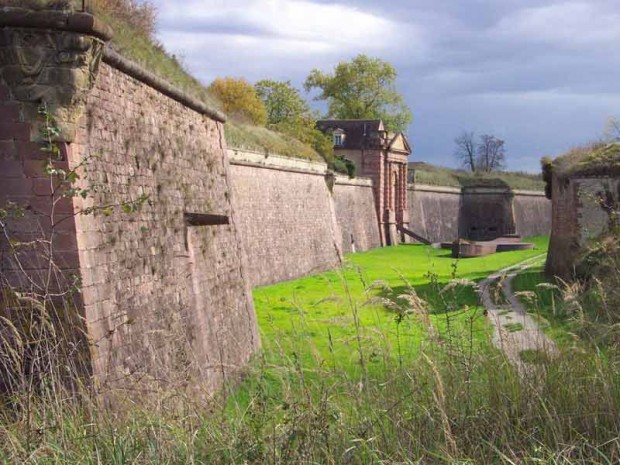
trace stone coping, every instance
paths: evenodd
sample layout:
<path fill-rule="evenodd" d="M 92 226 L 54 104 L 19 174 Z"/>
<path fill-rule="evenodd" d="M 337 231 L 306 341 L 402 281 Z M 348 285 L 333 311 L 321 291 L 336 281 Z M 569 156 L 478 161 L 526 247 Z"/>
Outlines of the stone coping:
<path fill-rule="evenodd" d="M 373 187 L 373 182 L 371 178 L 362 177 L 350 178 L 346 176 L 336 175 L 335 180 L 336 185 L 346 185 L 364 187 Z"/>
<path fill-rule="evenodd" d="M 504 188 L 482 187 L 476 187 L 460 188 L 445 186 L 428 185 L 413 183 L 408 184 L 408 190 L 413 191 L 431 192 L 440 193 L 449 193 L 462 195 L 466 190 L 466 193 L 471 194 L 493 195 L 500 194 L 511 193 L 516 196 L 545 197 L 545 193 L 541 191 L 509 189 Z"/>
<path fill-rule="evenodd" d="M 509 187 L 500 186 L 496 187 L 488 186 L 477 186 L 463 186 L 462 191 L 467 194 L 473 193 L 474 194 L 488 194 L 492 195 L 499 194 L 513 194 L 514 191 Z"/>
<path fill-rule="evenodd" d="M 545 193 L 541 191 L 523 190 L 513 190 L 514 194 L 518 196 L 525 196 L 542 197 L 546 197 Z"/>
<path fill-rule="evenodd" d="M 210 118 L 223 123 L 228 119 L 225 114 L 208 106 L 208 105 L 184 92 L 153 73 L 147 70 L 138 64 L 124 57 L 112 49 L 108 45 L 103 52 L 103 61 L 107 64 L 155 89 L 165 95 L 189 108 Z"/>
<path fill-rule="evenodd" d="M 268 169 L 304 173 L 324 176 L 327 172 L 327 164 L 322 162 L 306 160 L 256 152 L 244 149 L 230 148 L 227 151 L 230 164 L 234 165 L 253 166 Z"/>
<path fill-rule="evenodd" d="M 109 41 L 113 35 L 113 31 L 109 26 L 88 13 L 80 12 L 57 11 L 51 10 L 35 10 L 18 7 L 2 7 L 0 10 L 0 27 L 14 27 L 27 28 L 50 29 L 68 31 L 86 34 L 94 36 L 104 41 Z"/>
<path fill-rule="evenodd" d="M 415 191 L 431 192 L 440 193 L 445 193 L 456 194 L 461 195 L 461 188 L 452 187 L 444 186 L 428 185 L 415 183 L 411 184 L 411 182 L 408 186 L 408 190 Z"/>

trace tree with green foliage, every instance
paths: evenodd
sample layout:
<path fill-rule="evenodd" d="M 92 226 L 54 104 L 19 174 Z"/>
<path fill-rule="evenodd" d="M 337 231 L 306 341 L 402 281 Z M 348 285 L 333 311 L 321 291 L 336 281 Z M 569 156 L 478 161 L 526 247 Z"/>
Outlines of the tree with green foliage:
<path fill-rule="evenodd" d="M 234 120 L 244 123 L 251 123 L 256 125 L 263 126 L 267 123 L 267 112 L 264 103 L 259 97 L 254 87 L 243 78 L 238 79 L 229 77 L 215 79 L 208 89 L 211 95 L 221 103 L 223 111 Z"/>
<path fill-rule="evenodd" d="M 295 87 L 288 81 L 262 80 L 255 85 L 258 96 L 264 103 L 267 113 L 267 126 L 271 129 L 286 134 L 312 146 L 329 164 L 334 160 L 333 145 L 331 137 L 316 129 L 316 122 L 317 116 Z"/>
<path fill-rule="evenodd" d="M 328 117 L 342 119 L 381 119 L 389 131 L 404 131 L 412 119 L 412 115 L 403 98 L 396 89 L 395 82 L 397 75 L 395 68 L 390 64 L 377 58 L 371 58 L 361 53 L 350 62 L 340 62 L 335 68 L 333 73 L 325 73 L 317 69 L 312 70 L 304 84 L 305 90 L 319 89 L 321 92 L 314 100 L 325 100 L 328 104 Z"/>
<path fill-rule="evenodd" d="M 310 107 L 290 81 L 278 81 L 265 79 L 256 83 L 255 88 L 259 97 L 265 105 L 267 112 L 269 125 L 279 125 L 294 120 L 300 120 L 305 119 L 314 120 L 316 119 Z"/>

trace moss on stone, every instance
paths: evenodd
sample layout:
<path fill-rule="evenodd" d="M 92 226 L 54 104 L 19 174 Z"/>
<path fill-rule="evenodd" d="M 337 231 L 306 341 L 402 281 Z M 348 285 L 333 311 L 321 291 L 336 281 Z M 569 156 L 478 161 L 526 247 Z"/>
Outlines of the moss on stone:
<path fill-rule="evenodd" d="M 599 142 L 573 149 L 564 155 L 557 158 L 553 163 L 552 171 L 561 177 L 601 177 L 616 176 L 620 175 L 620 143 L 604 143 Z"/>

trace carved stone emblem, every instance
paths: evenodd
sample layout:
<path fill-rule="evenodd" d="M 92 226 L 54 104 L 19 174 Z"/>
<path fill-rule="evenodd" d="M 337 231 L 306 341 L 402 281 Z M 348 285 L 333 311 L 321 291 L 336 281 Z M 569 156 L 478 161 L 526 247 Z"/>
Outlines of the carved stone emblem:
<path fill-rule="evenodd" d="M 103 50 L 104 42 L 97 38 L 76 32 L 39 29 L 5 27 L 0 30 L 0 78 L 10 89 L 14 99 L 23 103 L 24 117 L 33 122 L 36 121 L 36 112 L 41 104 L 45 104 L 61 131 L 60 140 L 69 142 L 73 140 L 77 123 L 86 98 L 94 83 Z M 38 137 L 35 126 L 32 137 Z"/>

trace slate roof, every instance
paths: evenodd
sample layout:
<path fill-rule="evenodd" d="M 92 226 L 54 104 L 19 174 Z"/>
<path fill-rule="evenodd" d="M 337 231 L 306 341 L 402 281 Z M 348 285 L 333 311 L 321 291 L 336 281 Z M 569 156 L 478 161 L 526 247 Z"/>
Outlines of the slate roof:
<path fill-rule="evenodd" d="M 391 133 L 385 130 L 382 120 L 377 119 L 371 120 L 351 120 L 321 120 L 317 121 L 316 127 L 323 132 L 340 130 L 344 131 L 345 136 L 343 145 L 334 148 L 339 149 L 345 149 L 358 150 L 372 148 L 391 149 L 393 144 L 401 133 Z M 406 136 L 402 133 L 407 152 L 411 152 Z"/>
<path fill-rule="evenodd" d="M 318 120 L 316 127 L 323 132 L 330 130 L 334 131 L 341 128 L 345 133 L 344 145 L 338 148 L 351 149 L 362 149 L 374 147 L 381 147 L 384 142 L 385 131 L 381 120 Z"/>

